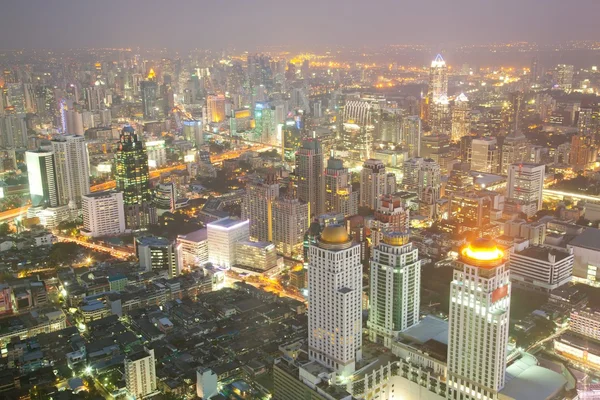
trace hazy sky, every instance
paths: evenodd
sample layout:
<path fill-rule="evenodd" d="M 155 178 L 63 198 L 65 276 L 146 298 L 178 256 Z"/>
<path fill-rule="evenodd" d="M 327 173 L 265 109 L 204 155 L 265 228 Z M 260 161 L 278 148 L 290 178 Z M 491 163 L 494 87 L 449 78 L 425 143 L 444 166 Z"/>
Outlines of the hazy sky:
<path fill-rule="evenodd" d="M 219 49 L 224 47 L 251 48 L 262 45 L 289 45 L 299 49 L 309 49 L 314 45 L 360 45 L 417 43 L 432 44 L 483 43 L 520 40 L 547 42 L 582 39 L 600 39 L 597 19 L 600 14 L 600 0 L 292 0 L 4 0 L 0 8 L 0 48 L 136 47 L 203 48 Z"/>

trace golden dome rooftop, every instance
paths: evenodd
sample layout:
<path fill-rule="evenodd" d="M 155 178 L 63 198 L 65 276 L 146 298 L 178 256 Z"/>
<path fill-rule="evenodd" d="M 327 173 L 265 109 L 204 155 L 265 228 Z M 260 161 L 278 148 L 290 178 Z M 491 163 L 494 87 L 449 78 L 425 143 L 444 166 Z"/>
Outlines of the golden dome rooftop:
<path fill-rule="evenodd" d="M 478 266 L 495 266 L 501 264 L 504 259 L 504 253 L 493 240 L 487 239 L 477 239 L 461 250 L 461 255 L 466 263 Z"/>
<path fill-rule="evenodd" d="M 344 244 L 349 242 L 352 240 L 350 236 L 342 225 L 333 224 L 326 227 L 322 232 L 319 240 L 324 243 L 329 244 Z"/>

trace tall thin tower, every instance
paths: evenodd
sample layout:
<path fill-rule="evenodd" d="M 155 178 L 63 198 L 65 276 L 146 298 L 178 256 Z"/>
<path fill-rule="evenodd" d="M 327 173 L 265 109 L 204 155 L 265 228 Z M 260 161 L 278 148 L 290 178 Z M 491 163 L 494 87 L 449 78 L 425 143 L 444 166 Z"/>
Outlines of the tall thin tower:
<path fill-rule="evenodd" d="M 448 91 L 448 80 L 446 63 L 439 53 L 431 63 L 430 72 L 430 78 L 428 90 L 429 118 L 429 125 L 434 134 L 449 134 L 450 122 Z"/>
<path fill-rule="evenodd" d="M 508 342 L 511 286 L 506 254 L 490 239 L 478 239 L 462 250 L 454 270 L 453 280 L 451 284 L 449 325 L 447 398 L 469 400 L 498 399 L 498 392 L 504 387 Z"/>
<path fill-rule="evenodd" d="M 310 215 L 319 215 L 324 213 L 325 206 L 324 191 L 324 182 L 323 178 L 324 164 L 322 148 L 320 141 L 315 138 L 308 138 L 303 140 L 301 145 L 296 154 L 296 167 L 295 172 L 297 179 L 297 196 L 300 200 L 309 204 L 309 209 Z"/>

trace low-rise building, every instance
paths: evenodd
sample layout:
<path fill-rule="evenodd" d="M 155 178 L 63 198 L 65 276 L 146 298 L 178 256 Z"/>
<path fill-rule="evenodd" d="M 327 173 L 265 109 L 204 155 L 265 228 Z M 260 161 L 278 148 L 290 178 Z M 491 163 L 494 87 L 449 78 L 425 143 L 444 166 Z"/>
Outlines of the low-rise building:
<path fill-rule="evenodd" d="M 510 256 L 511 281 L 516 285 L 527 289 L 546 292 L 549 292 L 571 281 L 574 259 L 573 254 L 567 251 L 563 251 L 541 246 L 531 246 L 519 251 L 514 251 Z"/>

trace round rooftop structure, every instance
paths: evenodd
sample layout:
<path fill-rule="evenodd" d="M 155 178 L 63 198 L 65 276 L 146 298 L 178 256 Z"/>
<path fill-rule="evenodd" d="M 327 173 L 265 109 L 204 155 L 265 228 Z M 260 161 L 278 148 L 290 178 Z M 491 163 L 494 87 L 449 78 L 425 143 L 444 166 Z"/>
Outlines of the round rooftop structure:
<path fill-rule="evenodd" d="M 500 249 L 498 247 L 494 240 L 481 238 L 472 242 L 461 250 L 461 255 L 464 262 L 470 265 L 482 267 L 494 267 L 504 263 L 504 252 Z"/>
<path fill-rule="evenodd" d="M 320 247 L 331 249 L 342 249 L 350 247 L 352 243 L 352 238 L 347 232 L 344 226 L 337 224 L 333 224 L 324 228 L 318 240 Z"/>

